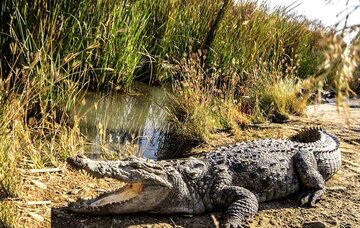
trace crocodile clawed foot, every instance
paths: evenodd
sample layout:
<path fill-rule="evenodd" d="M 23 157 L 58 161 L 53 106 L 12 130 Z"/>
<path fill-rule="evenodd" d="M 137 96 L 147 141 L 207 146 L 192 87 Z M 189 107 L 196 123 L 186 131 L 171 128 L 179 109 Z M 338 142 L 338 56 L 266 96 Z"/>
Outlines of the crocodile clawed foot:
<path fill-rule="evenodd" d="M 86 163 L 87 157 L 83 155 L 79 154 L 79 155 L 73 157 L 69 157 L 67 160 L 67 163 L 70 164 L 71 167 L 75 169 L 84 169 L 86 167 Z"/>
<path fill-rule="evenodd" d="M 238 222 L 234 221 L 230 222 L 227 222 L 223 224 L 222 224 L 221 228 L 249 228 L 249 225 L 242 224 Z"/>
<path fill-rule="evenodd" d="M 226 217 L 226 215 L 223 221 L 223 222 L 220 227 L 223 228 L 249 228 L 249 220 L 246 220 L 240 219 L 237 217 Z"/>
<path fill-rule="evenodd" d="M 321 197 L 324 194 L 325 190 L 323 189 L 319 189 L 321 190 L 311 191 L 307 191 L 301 195 L 301 196 L 298 202 L 298 205 L 302 207 L 311 207 L 315 206 L 315 203 L 319 201 Z"/>

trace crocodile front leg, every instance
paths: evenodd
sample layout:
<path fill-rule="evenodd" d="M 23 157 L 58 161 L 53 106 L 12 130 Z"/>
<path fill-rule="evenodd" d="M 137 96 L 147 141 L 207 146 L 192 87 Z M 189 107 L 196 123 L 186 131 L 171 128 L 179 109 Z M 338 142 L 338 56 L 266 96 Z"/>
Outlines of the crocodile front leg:
<path fill-rule="evenodd" d="M 248 190 L 244 188 L 235 186 L 226 186 L 220 193 L 221 200 L 226 208 L 228 207 L 224 215 L 223 220 L 222 227 L 227 228 L 238 228 L 242 227 L 257 213 L 258 209 L 258 201 L 254 194 Z"/>
<path fill-rule="evenodd" d="M 214 196 L 215 204 L 223 208 L 227 208 L 224 214 L 222 224 L 221 222 L 221 227 L 226 228 L 240 228 L 247 224 L 252 217 L 257 213 L 258 209 L 258 201 L 255 195 L 250 191 L 242 187 L 236 186 L 231 186 L 231 176 L 225 167 L 222 167 L 217 174 L 217 182 L 215 185 Z"/>
<path fill-rule="evenodd" d="M 317 169 L 317 165 L 316 160 L 312 152 L 303 150 L 302 150 L 295 154 L 294 160 L 295 166 L 302 184 L 306 191 L 302 195 L 299 202 L 300 206 L 313 206 L 321 197 L 325 193 L 324 183 L 324 179 Z"/>

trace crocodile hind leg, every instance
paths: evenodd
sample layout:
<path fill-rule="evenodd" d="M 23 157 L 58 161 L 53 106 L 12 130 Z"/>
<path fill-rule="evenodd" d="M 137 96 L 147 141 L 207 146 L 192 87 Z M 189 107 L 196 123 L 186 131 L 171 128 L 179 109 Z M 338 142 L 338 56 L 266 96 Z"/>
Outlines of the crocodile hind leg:
<path fill-rule="evenodd" d="M 302 195 L 299 201 L 300 206 L 313 206 L 321 197 L 325 193 L 324 183 L 324 179 L 317 169 L 317 165 L 315 157 L 311 151 L 302 150 L 295 154 L 294 160 L 295 166 L 302 184 L 305 189 L 305 191 Z"/>

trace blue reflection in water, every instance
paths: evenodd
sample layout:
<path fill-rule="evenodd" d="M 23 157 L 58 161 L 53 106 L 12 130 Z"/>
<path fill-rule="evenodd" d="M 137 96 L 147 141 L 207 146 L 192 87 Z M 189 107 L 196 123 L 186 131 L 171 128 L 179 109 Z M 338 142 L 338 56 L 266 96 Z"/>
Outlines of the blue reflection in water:
<path fill-rule="evenodd" d="M 78 108 L 77 115 L 81 117 L 80 125 L 80 129 L 89 142 L 89 146 L 87 152 L 90 157 L 99 157 L 104 150 L 113 151 L 120 157 L 124 156 L 125 151 L 135 150 L 136 155 L 153 159 L 157 159 L 157 153 L 163 144 L 167 130 L 169 126 L 168 115 L 166 108 L 167 101 L 166 90 L 162 88 L 152 87 L 138 83 L 135 88 L 136 93 L 128 94 L 112 94 L 96 93 L 90 92 L 85 95 L 85 104 Z"/>

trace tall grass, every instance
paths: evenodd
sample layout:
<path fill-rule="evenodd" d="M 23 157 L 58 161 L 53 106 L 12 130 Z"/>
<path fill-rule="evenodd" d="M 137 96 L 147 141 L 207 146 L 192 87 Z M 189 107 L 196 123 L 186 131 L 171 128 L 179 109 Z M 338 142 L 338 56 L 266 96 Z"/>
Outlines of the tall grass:
<path fill-rule="evenodd" d="M 71 128 L 65 109 L 67 105 L 71 110 L 72 106 L 72 101 L 76 96 L 71 89 L 69 82 L 64 79 L 58 83 L 65 83 L 65 85 L 57 85 L 58 88 L 53 91 L 49 92 L 50 86 L 44 82 L 34 81 L 25 84 L 21 94 L 16 91 L 8 91 L 1 93 L 7 95 L 0 98 L 1 105 L 0 137 L 0 227 L 22 227 L 25 225 L 19 220 L 27 216 L 28 210 L 24 211 L 24 199 L 29 198 L 32 194 L 24 184 L 28 179 L 30 169 L 36 169 L 50 167 L 59 167 L 66 158 L 82 148 L 82 140 L 76 120 Z M 8 88 L 11 86 L 4 86 Z"/>
<path fill-rule="evenodd" d="M 8 58 L 15 54 L 12 49 L 4 56 L 8 61 L 2 61 L 2 68 L 9 71 L 5 63 L 10 61 L 10 65 L 21 64 L 24 60 L 29 62 L 30 54 L 34 54 L 42 49 L 52 61 L 60 62 L 58 70 L 60 73 L 64 71 L 68 72 L 71 78 L 98 88 L 106 87 L 129 86 L 132 82 L 135 70 L 139 66 L 145 51 L 146 41 L 145 27 L 149 18 L 149 12 L 145 11 L 141 2 L 137 1 L 124 1 L 120 2 L 114 1 L 71 1 L 67 0 L 55 1 L 45 1 L 39 0 L 31 2 L 7 0 L 2 3 L 2 12 L 7 13 L 6 25 L 1 32 L 8 35 L 1 36 L 3 48 L 9 49 L 9 45 L 17 46 L 20 42 L 26 49 L 20 59 Z"/>
<path fill-rule="evenodd" d="M 253 122 L 263 122 L 268 120 L 281 121 L 287 120 L 289 114 L 299 114 L 303 112 L 306 104 L 306 100 L 300 98 L 304 96 L 301 91 L 304 85 L 301 79 L 296 74 L 298 65 L 289 64 L 284 71 L 283 66 L 284 60 L 279 63 L 259 63 L 251 68 L 251 72 L 240 74 L 233 68 L 223 71 L 215 68 L 211 72 L 206 72 L 203 67 L 207 58 L 206 54 L 199 50 L 198 52 L 193 52 L 184 55 L 183 59 L 177 63 L 175 69 L 182 79 L 173 82 L 174 95 L 170 96 L 175 110 L 170 111 L 175 114 L 174 118 L 177 123 L 179 133 L 189 136 L 193 136 L 199 141 L 207 141 L 211 140 L 213 133 L 219 130 L 231 130 L 235 134 L 241 134 L 240 127 Z"/>
<path fill-rule="evenodd" d="M 4 0 L 1 5 L 1 15 L 5 19 L 1 30 L 0 43 L 3 54 L 0 67 L 4 76 L 10 72 L 9 66 L 20 65 L 27 61 L 41 49 L 54 61 L 62 63 L 57 70 L 68 72 L 71 78 L 89 84 L 95 88 L 115 88 L 119 89 L 129 86 L 136 76 L 148 80 L 162 81 L 174 78 L 172 71 L 173 63 L 181 59 L 190 48 L 194 51 L 201 49 L 210 51 L 205 67 L 209 69 L 215 67 L 223 70 L 230 67 L 235 68 L 239 73 L 248 71 L 260 58 L 264 61 L 278 62 L 286 58 L 297 60 L 300 64 L 299 73 L 302 78 L 314 72 L 320 57 L 317 48 L 318 34 L 312 23 L 303 18 L 287 14 L 285 9 L 270 11 L 265 4 L 258 6 L 252 2 L 244 2 L 240 4 L 222 0 L 208 1 L 191 0 L 167 1 L 162 0 L 150 1 L 137 1 L 127 0 L 119 1 L 85 0 L 71 1 L 67 0 L 53 1 L 36 0 L 31 3 L 24 1 Z M 14 53 L 19 47 L 19 41 L 26 47 L 22 57 Z"/>
<path fill-rule="evenodd" d="M 229 7 L 220 25 L 219 29 L 212 46 L 215 55 L 213 61 L 217 63 L 220 69 L 235 68 L 238 73 L 247 72 L 255 65 L 262 62 L 270 63 L 278 65 L 283 61 L 282 65 L 285 69 L 285 64 L 295 63 L 299 63 L 300 72 L 299 76 L 306 77 L 310 72 L 315 70 L 321 56 L 315 49 L 316 49 L 319 38 L 319 31 L 311 29 L 311 22 L 295 15 L 286 13 L 285 9 L 280 8 L 274 11 L 270 11 L 265 3 L 260 6 L 250 2 L 240 5 Z M 305 58 L 313 58 L 311 63 Z"/>

